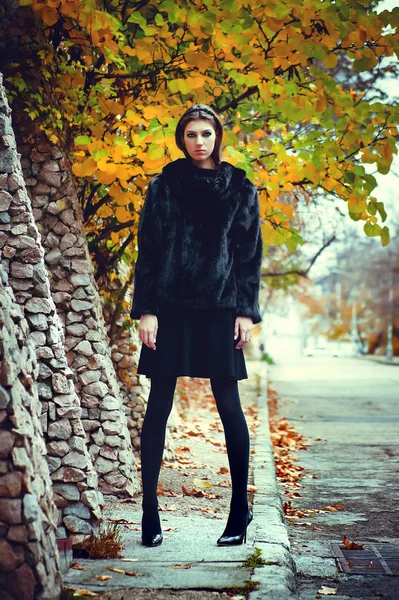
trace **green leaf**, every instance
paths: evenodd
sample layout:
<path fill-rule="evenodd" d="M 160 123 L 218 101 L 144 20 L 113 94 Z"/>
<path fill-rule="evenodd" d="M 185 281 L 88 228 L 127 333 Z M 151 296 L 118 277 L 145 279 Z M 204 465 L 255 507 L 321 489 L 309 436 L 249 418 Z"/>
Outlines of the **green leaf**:
<path fill-rule="evenodd" d="M 137 12 L 133 12 L 129 17 L 128 22 L 134 23 L 139 25 L 144 32 L 147 26 L 147 22 L 143 16 L 139 13 Z"/>
<path fill-rule="evenodd" d="M 367 220 L 364 226 L 364 231 L 368 237 L 375 237 L 381 235 L 382 230 L 380 226 L 377 224 L 373 224 L 368 221 Z"/>
<path fill-rule="evenodd" d="M 298 245 L 302 245 L 305 243 L 304 242 L 303 238 L 296 233 L 291 230 L 292 236 L 286 241 L 286 245 L 287 247 L 290 252 L 294 252 L 296 249 Z"/>
<path fill-rule="evenodd" d="M 367 71 L 370 67 L 370 59 L 366 56 L 365 56 L 360 59 L 358 59 L 354 60 L 352 65 L 353 67 L 356 72 L 360 72 Z"/>
<path fill-rule="evenodd" d="M 75 145 L 87 145 L 91 143 L 91 139 L 89 136 L 85 135 L 80 135 L 76 137 L 74 141 Z"/>
<path fill-rule="evenodd" d="M 376 207 L 381 217 L 381 220 L 384 222 L 386 220 L 387 216 L 387 214 L 384 207 L 384 203 L 382 202 L 376 202 Z"/>
<path fill-rule="evenodd" d="M 353 171 L 346 171 L 344 174 L 343 178 L 345 182 L 346 183 L 353 184 L 355 180 L 355 173 L 354 175 Z"/>
<path fill-rule="evenodd" d="M 385 246 L 389 244 L 390 240 L 390 234 L 389 230 L 387 226 L 384 226 L 381 232 L 381 238 L 382 246 Z"/>
<path fill-rule="evenodd" d="M 160 146 L 156 144 L 150 144 L 148 148 L 147 155 L 150 160 L 155 160 L 160 158 L 165 155 L 164 154 L 164 147 Z"/>

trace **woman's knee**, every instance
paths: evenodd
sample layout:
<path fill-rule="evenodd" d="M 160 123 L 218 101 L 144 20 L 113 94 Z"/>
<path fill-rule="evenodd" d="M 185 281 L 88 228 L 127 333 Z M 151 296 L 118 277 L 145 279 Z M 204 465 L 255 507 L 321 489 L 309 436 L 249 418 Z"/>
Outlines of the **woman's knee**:
<path fill-rule="evenodd" d="M 159 376 L 151 378 L 151 385 L 148 400 L 147 409 L 150 407 L 155 410 L 169 414 L 172 408 L 177 378 L 174 376 Z"/>
<path fill-rule="evenodd" d="M 223 376 L 219 377 L 214 377 L 210 378 L 210 384 L 216 399 L 216 395 L 230 394 L 238 392 L 238 385 L 237 381 L 234 377 L 228 376 Z"/>

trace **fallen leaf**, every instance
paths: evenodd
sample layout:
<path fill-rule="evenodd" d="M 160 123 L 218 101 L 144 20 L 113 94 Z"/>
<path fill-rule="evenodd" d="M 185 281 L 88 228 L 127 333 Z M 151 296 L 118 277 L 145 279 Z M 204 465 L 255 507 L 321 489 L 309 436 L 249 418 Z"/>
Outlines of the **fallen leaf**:
<path fill-rule="evenodd" d="M 132 571 L 126 571 L 125 574 L 129 576 L 136 576 L 136 573 Z"/>
<path fill-rule="evenodd" d="M 224 474 L 229 472 L 229 469 L 226 467 L 222 466 L 221 468 L 220 466 L 219 472 L 220 474 Z"/>
<path fill-rule="evenodd" d="M 131 522 L 124 518 L 119 518 L 109 517 L 108 516 L 107 521 L 119 524 L 124 524 L 129 523 Z"/>
<path fill-rule="evenodd" d="M 99 575 L 95 576 L 98 580 L 103 581 L 108 580 L 112 578 L 112 576 L 106 575 Z"/>
<path fill-rule="evenodd" d="M 325 595 L 336 595 L 337 591 L 337 589 L 329 587 L 323 585 L 320 589 L 316 590 L 318 591 L 318 593 Z"/>
<path fill-rule="evenodd" d="M 174 511 L 176 510 L 176 506 L 174 505 L 168 506 L 170 507 L 159 505 L 159 510 L 162 511 Z"/>
<path fill-rule="evenodd" d="M 203 497 L 206 495 L 205 494 L 202 490 L 194 488 L 191 489 L 191 490 L 182 484 L 182 490 L 184 495 L 187 496 L 199 497 Z"/>
<path fill-rule="evenodd" d="M 328 511 L 332 512 L 341 510 L 345 511 L 346 509 L 346 507 L 342 504 L 337 504 L 335 505 L 330 505 L 325 507 L 325 510 Z"/>
<path fill-rule="evenodd" d="M 349 550 L 359 550 L 363 549 L 364 545 L 365 544 L 358 544 L 354 541 L 350 542 L 348 538 L 344 535 L 342 542 L 340 546 L 341 548 L 345 548 Z"/>
<path fill-rule="evenodd" d="M 111 567 L 108 567 L 108 570 L 121 574 L 125 574 L 125 571 L 124 570 Z"/>
<path fill-rule="evenodd" d="M 193 481 L 193 483 L 195 487 L 204 489 L 207 488 L 211 488 L 212 486 L 212 484 L 208 481 L 195 478 Z"/>
<path fill-rule="evenodd" d="M 73 596 L 75 597 L 82 596 L 89 596 L 94 597 L 92 596 L 97 596 L 98 594 L 92 592 L 91 590 L 87 589 L 78 589 L 74 592 Z"/>
<path fill-rule="evenodd" d="M 71 566 L 72 569 L 79 570 L 85 570 L 85 567 L 84 567 L 78 563 L 79 562 L 74 561 Z"/>
<path fill-rule="evenodd" d="M 172 568 L 176 568 L 187 569 L 191 568 L 191 565 L 180 564 L 176 564 L 172 566 Z"/>
<path fill-rule="evenodd" d="M 137 558 L 122 558 L 121 560 L 125 562 L 138 562 L 139 559 Z"/>

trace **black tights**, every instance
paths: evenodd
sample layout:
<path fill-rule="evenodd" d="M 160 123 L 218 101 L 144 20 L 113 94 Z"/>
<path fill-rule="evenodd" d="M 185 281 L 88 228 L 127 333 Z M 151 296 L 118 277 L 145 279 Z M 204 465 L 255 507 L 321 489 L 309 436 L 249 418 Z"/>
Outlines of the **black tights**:
<path fill-rule="evenodd" d="M 246 511 L 248 506 L 247 491 L 250 443 L 248 427 L 241 406 L 237 380 L 227 377 L 210 378 L 210 382 L 224 430 L 232 483 L 232 493 L 229 517 L 225 531 L 226 535 L 233 535 L 239 533 L 244 528 L 247 516 Z M 173 405 L 173 400 L 177 377 L 172 376 L 151 377 L 151 387 L 141 433 L 141 470 L 143 493 L 142 507 L 145 511 L 143 515 L 143 530 L 158 532 L 160 528 L 156 493 L 164 448 L 167 421 Z"/>

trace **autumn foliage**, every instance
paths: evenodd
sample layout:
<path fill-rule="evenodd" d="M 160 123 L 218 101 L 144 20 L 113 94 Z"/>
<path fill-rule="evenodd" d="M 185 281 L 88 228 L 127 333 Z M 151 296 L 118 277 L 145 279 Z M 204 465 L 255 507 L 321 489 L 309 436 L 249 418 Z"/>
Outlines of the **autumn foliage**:
<path fill-rule="evenodd" d="M 303 242 L 295 218 L 297 204 L 317 196 L 326 200 L 339 199 L 346 203 L 350 218 L 363 222 L 367 236 L 380 236 L 383 246 L 390 241 L 383 204 L 372 195 L 377 180 L 365 170 L 365 163 L 375 164 L 380 173 L 388 173 L 396 147 L 398 109 L 396 105 L 374 100 L 365 92 L 347 85 L 340 75 L 343 63 L 356 74 L 385 73 L 396 69 L 382 60 L 398 53 L 398 9 L 376 13 L 369 0 L 358 3 L 342 0 L 335 2 L 317 0 L 279 1 L 153 0 L 142 2 L 87 0 L 20 0 L 20 6 L 29 7 L 37 19 L 39 51 L 28 61 L 13 62 L 13 74 L 6 79 L 10 97 L 24 103 L 24 111 L 55 143 L 62 143 L 71 153 L 74 174 L 78 178 L 90 247 L 104 243 L 107 251 L 131 265 L 136 256 L 134 237 L 148 179 L 167 162 L 182 156 L 174 143 L 174 129 L 183 110 L 195 102 L 205 102 L 216 109 L 226 124 L 224 159 L 244 169 L 259 189 L 265 252 L 269 244 L 285 244 L 292 253 Z M 29 77 L 28 69 L 34 69 L 35 77 Z"/>

